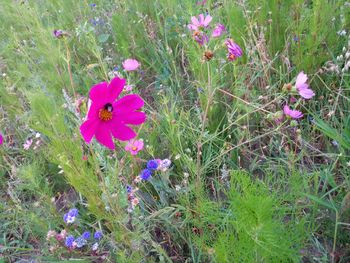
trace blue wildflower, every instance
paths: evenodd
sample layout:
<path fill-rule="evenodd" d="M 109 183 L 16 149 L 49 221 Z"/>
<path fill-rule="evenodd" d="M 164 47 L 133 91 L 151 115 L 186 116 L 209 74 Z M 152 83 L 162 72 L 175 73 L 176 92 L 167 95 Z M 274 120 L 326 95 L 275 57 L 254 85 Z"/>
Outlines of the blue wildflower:
<path fill-rule="evenodd" d="M 101 231 L 96 231 L 94 234 L 94 239 L 99 240 L 101 239 L 103 235 Z"/>
<path fill-rule="evenodd" d="M 92 8 L 96 7 L 96 4 L 95 3 L 90 3 L 92 4 L 89 4 L 91 8 L 92 6 Z"/>
<path fill-rule="evenodd" d="M 73 243 L 75 239 L 74 236 L 70 235 L 66 237 L 65 242 L 65 246 L 69 248 L 73 248 Z"/>
<path fill-rule="evenodd" d="M 131 193 L 133 189 L 133 187 L 129 185 L 127 185 L 126 190 L 127 188 L 127 193 Z"/>
<path fill-rule="evenodd" d="M 80 248 L 86 245 L 87 244 L 87 240 L 82 237 L 78 237 L 75 241 L 77 249 L 78 248 Z"/>
<path fill-rule="evenodd" d="M 152 170 L 146 169 L 145 169 L 141 171 L 140 178 L 143 180 L 149 180 L 152 175 Z"/>
<path fill-rule="evenodd" d="M 149 160 L 147 163 L 147 168 L 151 170 L 156 170 L 158 167 L 158 161 L 156 160 Z"/>
<path fill-rule="evenodd" d="M 67 211 L 69 212 L 65 214 L 63 218 L 64 222 L 68 224 L 73 223 L 78 215 L 78 209 L 74 208 Z"/>
<path fill-rule="evenodd" d="M 85 231 L 82 235 L 82 238 L 87 239 L 89 239 L 91 235 L 89 231 Z"/>
<path fill-rule="evenodd" d="M 119 69 L 118 65 L 117 67 L 116 65 L 113 69 L 113 71 L 118 71 Z"/>

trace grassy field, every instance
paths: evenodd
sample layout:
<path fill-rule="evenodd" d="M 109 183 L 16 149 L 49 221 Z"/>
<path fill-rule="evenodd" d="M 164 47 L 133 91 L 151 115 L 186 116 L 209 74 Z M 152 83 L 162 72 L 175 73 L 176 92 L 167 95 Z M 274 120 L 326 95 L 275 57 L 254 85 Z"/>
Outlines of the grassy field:
<path fill-rule="evenodd" d="M 350 2 L 343 0 L 226 0 L 219 1 L 127 0 L 2 0 L 0 8 L 0 131 L 3 141 L 0 147 L 0 262 L 337 262 L 350 263 Z"/>

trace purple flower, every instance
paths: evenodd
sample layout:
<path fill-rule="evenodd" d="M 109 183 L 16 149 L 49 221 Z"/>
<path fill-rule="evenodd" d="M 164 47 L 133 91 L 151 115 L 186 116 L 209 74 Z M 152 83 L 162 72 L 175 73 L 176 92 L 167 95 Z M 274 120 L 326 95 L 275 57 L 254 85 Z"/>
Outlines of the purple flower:
<path fill-rule="evenodd" d="M 91 235 L 89 231 L 85 231 L 82 235 L 82 238 L 87 239 L 89 239 Z"/>
<path fill-rule="evenodd" d="M 239 45 L 235 43 L 232 39 L 227 39 L 225 42 L 226 47 L 227 45 L 228 53 L 228 58 L 230 61 L 234 61 L 237 57 L 241 57 L 243 54 L 242 50 Z"/>
<path fill-rule="evenodd" d="M 63 218 L 64 222 L 68 224 L 73 223 L 78 215 L 78 210 L 75 208 L 68 210 L 68 213 L 65 214 Z"/>
<path fill-rule="evenodd" d="M 220 24 L 217 24 L 212 33 L 212 37 L 214 38 L 218 38 L 219 37 L 225 32 L 226 32 L 226 29 L 224 25 L 219 23 Z"/>
<path fill-rule="evenodd" d="M 96 8 L 96 4 L 94 3 L 90 3 L 90 5 L 89 3 L 90 7 L 94 8 L 95 6 Z"/>
<path fill-rule="evenodd" d="M 145 169 L 141 171 L 140 178 L 143 180 L 149 180 L 152 175 L 152 170 L 146 169 Z"/>
<path fill-rule="evenodd" d="M 133 187 L 129 185 L 126 186 L 127 192 L 127 193 L 131 193 L 133 189 Z"/>
<path fill-rule="evenodd" d="M 65 246 L 69 248 L 73 248 L 74 246 L 73 242 L 74 242 L 75 239 L 74 236 L 70 235 L 66 237 L 65 242 Z"/>
<path fill-rule="evenodd" d="M 62 38 L 64 34 L 62 30 L 54 30 L 53 33 L 54 37 L 58 38 Z"/>
<path fill-rule="evenodd" d="M 290 117 L 294 119 L 298 119 L 303 117 L 303 116 L 302 112 L 298 111 L 299 110 L 294 110 L 290 109 L 290 107 L 286 104 L 283 109 L 283 111 L 285 115 Z"/>
<path fill-rule="evenodd" d="M 94 234 L 94 239 L 99 240 L 101 239 L 103 235 L 101 231 L 96 231 Z"/>
<path fill-rule="evenodd" d="M 147 163 L 147 168 L 150 170 L 156 170 L 158 167 L 158 161 L 156 160 L 149 160 Z"/>
<path fill-rule="evenodd" d="M 306 99 L 309 99 L 316 95 L 315 94 L 309 87 L 307 83 L 307 79 L 309 78 L 307 76 L 303 71 L 299 73 L 296 80 L 296 88 L 300 96 Z"/>
<path fill-rule="evenodd" d="M 199 31 L 195 31 L 193 35 L 193 37 L 197 43 L 201 46 L 202 46 L 207 43 L 209 42 L 209 37 L 204 33 Z"/>
<path fill-rule="evenodd" d="M 209 27 L 208 26 L 210 22 L 211 22 L 212 18 L 210 15 L 206 15 L 206 17 L 204 17 L 204 14 L 200 14 L 199 17 L 199 19 L 196 17 L 195 16 L 191 17 L 191 20 L 192 24 L 189 24 L 188 27 L 190 30 L 195 31 L 201 30 L 203 28 Z"/>

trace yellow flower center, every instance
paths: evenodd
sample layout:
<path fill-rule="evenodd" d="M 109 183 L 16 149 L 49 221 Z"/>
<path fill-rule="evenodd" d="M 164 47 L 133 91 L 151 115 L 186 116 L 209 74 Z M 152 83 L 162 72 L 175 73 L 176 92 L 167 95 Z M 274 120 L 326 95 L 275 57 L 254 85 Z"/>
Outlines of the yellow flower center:
<path fill-rule="evenodd" d="M 136 145 L 135 147 L 134 145 L 132 148 L 133 151 L 136 151 L 137 149 Z"/>
<path fill-rule="evenodd" d="M 111 104 L 109 103 L 108 103 L 103 107 L 105 108 L 100 109 L 99 112 L 99 118 L 103 121 L 107 121 L 111 120 L 113 116 L 112 111 L 113 113 L 113 108 Z"/>

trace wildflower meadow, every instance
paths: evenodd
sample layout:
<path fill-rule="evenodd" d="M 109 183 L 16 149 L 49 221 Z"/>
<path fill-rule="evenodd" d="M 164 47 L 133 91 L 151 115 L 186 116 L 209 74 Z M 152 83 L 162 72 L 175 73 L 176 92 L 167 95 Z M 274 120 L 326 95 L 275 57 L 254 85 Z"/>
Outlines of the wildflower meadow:
<path fill-rule="evenodd" d="M 0 0 L 0 262 L 184 262 L 189 263 L 230 262 L 322 262 L 343 263 L 350 262 L 350 2 L 343 0 L 128 0 Z"/>

